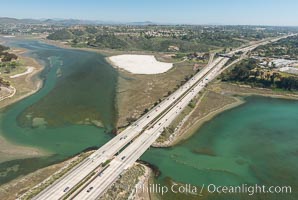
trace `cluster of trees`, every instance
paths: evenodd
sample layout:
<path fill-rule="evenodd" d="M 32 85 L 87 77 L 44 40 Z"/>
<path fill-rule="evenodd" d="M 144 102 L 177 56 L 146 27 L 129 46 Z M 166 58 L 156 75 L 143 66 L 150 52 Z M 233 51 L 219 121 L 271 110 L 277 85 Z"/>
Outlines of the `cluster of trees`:
<path fill-rule="evenodd" d="M 0 57 L 2 62 L 9 62 L 13 60 L 16 60 L 18 58 L 17 55 L 11 53 L 5 52 L 10 49 L 8 48 L 10 47 L 8 47 L 1 45 L 0 46 Z"/>
<path fill-rule="evenodd" d="M 6 51 L 10 48 L 2 45 L 0 45 L 0 67 L 5 67 L 4 73 L 9 73 L 11 68 L 15 68 L 17 66 L 17 62 L 15 61 L 18 57 L 15 54 L 9 53 Z M 9 87 L 11 85 L 10 82 L 1 77 L 0 78 L 0 86 Z"/>
<path fill-rule="evenodd" d="M 1 77 L 0 78 L 0 86 L 10 87 L 8 86 L 10 86 L 10 82 L 5 80 Z"/>
<path fill-rule="evenodd" d="M 289 90 L 298 90 L 298 78 L 293 76 L 289 76 L 291 77 L 282 77 L 278 83 L 277 84 L 279 88 L 281 88 Z"/>
<path fill-rule="evenodd" d="M 15 60 L 18 58 L 17 55 L 10 53 L 9 53 L 6 51 L 10 48 L 2 45 L 0 45 L 0 68 L 4 68 L 4 73 L 10 73 L 11 70 L 15 68 L 18 64 Z M 2 80 L 1 83 L 3 85 L 7 85 L 4 80 Z"/>
<path fill-rule="evenodd" d="M 13 60 L 16 60 L 18 58 L 17 55 L 6 52 L 0 52 L 1 61 L 4 62 L 9 62 Z"/>
<path fill-rule="evenodd" d="M 96 36 L 95 40 L 93 41 L 88 42 L 87 45 L 95 47 L 109 48 L 112 49 L 125 49 L 128 45 L 128 43 L 124 40 L 121 39 L 117 37 L 113 34 L 102 34 L 104 35 L 100 35 Z"/>
<path fill-rule="evenodd" d="M 243 61 L 233 68 L 232 70 L 225 73 L 221 77 L 223 81 L 240 82 L 244 82 L 242 83 L 248 84 L 259 87 L 278 88 L 288 90 L 298 90 L 298 77 L 294 76 L 283 77 L 280 73 L 276 72 L 266 72 L 262 69 L 258 69 L 257 65 L 257 61 L 253 59 L 249 59 Z"/>
<path fill-rule="evenodd" d="M 47 38 L 51 40 L 66 40 L 73 39 L 74 37 L 74 36 L 70 31 L 66 29 L 61 29 L 63 30 L 58 30 L 48 36 Z"/>

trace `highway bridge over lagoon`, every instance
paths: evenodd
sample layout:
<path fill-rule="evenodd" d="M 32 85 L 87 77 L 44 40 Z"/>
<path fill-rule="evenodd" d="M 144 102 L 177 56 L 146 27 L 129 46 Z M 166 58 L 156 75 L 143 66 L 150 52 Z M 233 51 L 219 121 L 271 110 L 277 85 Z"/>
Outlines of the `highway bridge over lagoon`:
<path fill-rule="evenodd" d="M 109 141 L 80 163 L 74 167 L 67 173 L 34 197 L 33 200 L 43 200 L 47 199 L 56 200 L 61 199 L 91 200 L 98 199 L 125 171 L 130 168 L 155 141 L 160 135 L 182 111 L 190 102 L 209 82 L 213 80 L 226 68 L 225 65 L 234 54 L 240 52 L 244 55 L 260 45 L 264 45 L 292 35 L 288 35 L 277 38 L 262 40 L 251 45 L 236 49 L 225 55 L 213 59 L 214 55 L 212 53 L 208 64 L 200 71 L 178 89 L 124 130 Z M 237 62 L 246 57 L 242 56 Z"/>

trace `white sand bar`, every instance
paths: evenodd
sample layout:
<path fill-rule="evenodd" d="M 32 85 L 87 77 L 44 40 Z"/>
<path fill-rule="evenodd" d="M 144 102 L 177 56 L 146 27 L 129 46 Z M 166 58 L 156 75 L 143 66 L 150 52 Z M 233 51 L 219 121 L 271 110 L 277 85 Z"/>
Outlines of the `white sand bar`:
<path fill-rule="evenodd" d="M 109 59 L 114 65 L 118 67 L 126 70 L 132 73 L 137 74 L 156 74 L 163 73 L 167 71 L 173 67 L 173 63 L 169 63 L 161 62 L 157 61 L 153 55 L 140 55 L 125 54 L 121 55 L 113 56 L 109 57 Z"/>

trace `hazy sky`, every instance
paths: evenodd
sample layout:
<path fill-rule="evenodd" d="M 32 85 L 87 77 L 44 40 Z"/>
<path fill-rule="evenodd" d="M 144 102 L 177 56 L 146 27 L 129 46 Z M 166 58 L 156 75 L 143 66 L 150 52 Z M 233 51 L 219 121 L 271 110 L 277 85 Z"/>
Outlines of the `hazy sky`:
<path fill-rule="evenodd" d="M 0 17 L 30 18 L 63 18 L 86 19 L 111 21 L 120 22 L 129 22 L 150 21 L 164 23 L 177 23 L 200 24 L 232 24 L 277 25 L 291 25 L 298 26 L 298 0 L 179 0 L 88 0 L 1 0 L 0 5 Z"/>

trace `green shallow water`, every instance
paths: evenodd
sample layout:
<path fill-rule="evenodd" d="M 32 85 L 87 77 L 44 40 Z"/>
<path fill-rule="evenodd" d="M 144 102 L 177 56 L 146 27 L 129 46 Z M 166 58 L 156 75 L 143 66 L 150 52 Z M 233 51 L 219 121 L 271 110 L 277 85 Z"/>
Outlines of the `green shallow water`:
<path fill-rule="evenodd" d="M 96 146 L 100 146 L 110 139 L 111 135 L 107 134 L 114 126 L 116 116 L 114 107 L 115 91 L 117 80 L 117 72 L 105 61 L 104 57 L 96 53 L 69 49 L 64 49 L 31 40 L 14 40 L 9 42 L 9 46 L 15 46 L 25 48 L 29 50 L 29 55 L 41 61 L 46 66 L 40 76 L 44 81 L 44 86 L 40 91 L 29 97 L 2 110 L 0 125 L 0 131 L 3 136 L 12 142 L 44 149 L 51 152 L 54 155 L 48 158 L 19 160 L 12 161 L 0 164 L 0 172 L 5 172 L 9 166 L 17 166 L 18 170 L 11 171 L 5 176 L 0 175 L 0 184 L 15 177 L 20 174 L 25 173 L 65 158 L 77 153 L 89 147 Z M 103 127 L 98 127 L 89 123 L 94 120 L 101 123 Z M 83 125 L 77 125 L 79 121 Z"/>
<path fill-rule="evenodd" d="M 169 184 L 169 178 L 175 181 L 200 186 L 209 184 L 224 185 L 258 184 L 286 186 L 290 185 L 294 191 L 298 189 L 298 101 L 285 100 L 260 97 L 249 97 L 244 105 L 225 112 L 216 117 L 198 130 L 191 138 L 172 148 L 162 149 L 152 148 L 143 155 L 142 159 L 147 161 L 157 166 L 161 170 L 161 175 L 156 182 L 162 184 Z M 173 194 L 164 195 L 162 199 L 170 199 L 174 197 Z M 178 198 L 187 198 L 183 195 Z M 226 200 L 232 197 L 226 196 Z M 296 199 L 292 196 L 287 196 L 294 199 Z"/>

